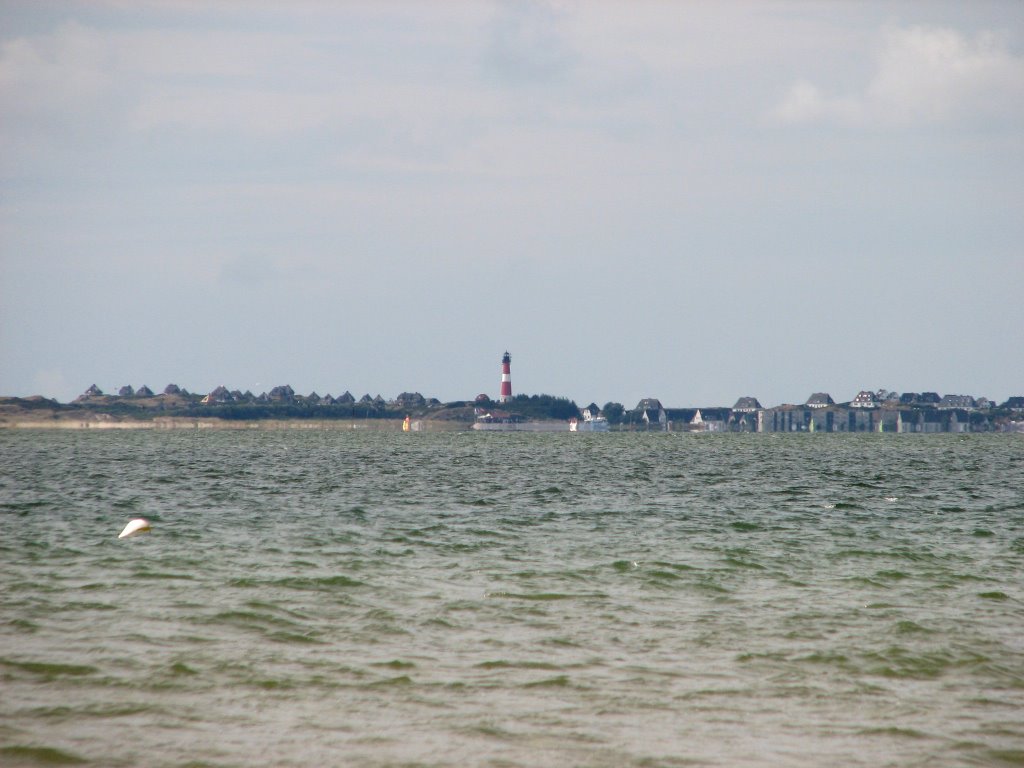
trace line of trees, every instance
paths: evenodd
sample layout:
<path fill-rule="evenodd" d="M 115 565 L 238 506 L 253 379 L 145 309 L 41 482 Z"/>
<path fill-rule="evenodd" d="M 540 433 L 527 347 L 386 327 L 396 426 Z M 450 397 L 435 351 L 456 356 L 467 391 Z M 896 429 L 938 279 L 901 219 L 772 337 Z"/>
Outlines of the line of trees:
<path fill-rule="evenodd" d="M 580 417 L 580 410 L 574 401 L 566 398 L 546 394 L 532 395 L 518 394 L 513 397 L 511 401 L 503 402 L 498 402 L 488 399 L 479 399 L 473 404 L 479 408 L 503 411 L 520 416 L 526 419 L 543 419 L 566 420 Z"/>

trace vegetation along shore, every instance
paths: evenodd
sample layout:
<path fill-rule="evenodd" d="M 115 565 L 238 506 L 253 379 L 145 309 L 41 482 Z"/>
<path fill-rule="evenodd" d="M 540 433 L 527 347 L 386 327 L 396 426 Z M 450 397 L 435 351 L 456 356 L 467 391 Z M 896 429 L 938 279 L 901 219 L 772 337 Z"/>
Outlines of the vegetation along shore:
<path fill-rule="evenodd" d="M 670 408 L 655 398 L 645 398 L 630 410 L 616 402 L 581 407 L 566 397 L 521 394 L 498 404 L 482 393 L 472 400 L 445 402 L 408 391 L 388 400 L 367 394 L 357 400 L 349 391 L 339 396 L 295 393 L 289 384 L 258 395 L 220 387 L 208 393 L 193 393 L 172 383 L 157 395 L 148 387 L 123 386 L 116 394 L 107 394 L 94 385 L 69 404 L 42 397 L 0 397 L 0 428 L 131 429 L 408 429 L 437 431 L 469 429 L 481 419 L 516 424 L 532 422 L 561 422 L 601 415 L 615 431 L 784 432 L 963 432 L 1024 431 L 1024 397 L 1014 396 L 999 404 L 965 395 L 862 391 L 850 402 L 837 403 L 826 393 L 814 393 L 803 404 L 784 404 L 765 409 L 755 397 L 740 397 L 732 407 Z"/>

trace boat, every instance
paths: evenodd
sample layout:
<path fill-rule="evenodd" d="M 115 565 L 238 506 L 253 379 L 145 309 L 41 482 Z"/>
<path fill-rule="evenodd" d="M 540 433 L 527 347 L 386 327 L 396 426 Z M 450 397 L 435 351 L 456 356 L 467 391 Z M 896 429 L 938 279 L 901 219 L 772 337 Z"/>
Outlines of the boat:
<path fill-rule="evenodd" d="M 600 414 L 594 415 L 588 410 L 584 410 L 584 418 L 582 422 L 576 418 L 570 419 L 569 429 L 573 432 L 606 432 L 611 430 L 607 418 Z"/>

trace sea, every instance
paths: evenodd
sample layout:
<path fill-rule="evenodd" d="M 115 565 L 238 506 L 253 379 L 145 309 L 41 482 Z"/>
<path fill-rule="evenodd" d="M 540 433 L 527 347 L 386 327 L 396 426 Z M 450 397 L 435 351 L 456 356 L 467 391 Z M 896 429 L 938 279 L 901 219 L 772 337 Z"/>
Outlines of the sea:
<path fill-rule="evenodd" d="M 1024 766 L 1024 435 L 985 435 L 371 432 L 336 430 L 0 431 L 0 766 L 239 766 L 929 766 Z M 119 540 L 124 524 L 139 516 L 151 521 L 150 533 Z"/>

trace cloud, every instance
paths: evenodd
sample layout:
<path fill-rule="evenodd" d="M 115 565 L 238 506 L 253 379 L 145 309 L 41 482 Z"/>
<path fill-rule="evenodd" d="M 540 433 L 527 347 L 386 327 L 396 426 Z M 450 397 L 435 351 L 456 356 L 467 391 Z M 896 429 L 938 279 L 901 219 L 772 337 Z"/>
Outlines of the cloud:
<path fill-rule="evenodd" d="M 308 74 L 327 70 L 325 57 L 291 35 L 229 31 L 131 30 L 114 31 L 68 22 L 50 34 L 12 38 L 0 46 L 0 112 L 11 133 L 19 121 L 22 135 L 34 133 L 25 125 L 82 130 L 94 123 L 145 130 L 161 127 L 237 132 L 260 136 L 284 134 L 319 127 L 339 113 L 338 99 L 308 80 Z M 302 88 L 295 88 L 296 72 L 307 72 Z"/>
<path fill-rule="evenodd" d="M 1018 112 L 1024 101 L 1024 59 L 1008 52 L 1005 39 L 990 33 L 981 33 L 972 40 L 952 29 L 917 26 L 903 29 L 890 28 L 883 31 L 872 77 L 860 93 L 843 96 L 830 95 L 806 79 L 795 82 L 770 116 L 781 123 L 806 123 L 826 121 L 867 125 L 904 125 L 922 122 L 938 122 L 974 116 L 995 117 L 1010 110 Z"/>
<path fill-rule="evenodd" d="M 863 106 L 856 98 L 831 98 L 824 96 L 818 88 L 806 80 L 801 80 L 794 84 L 780 104 L 773 111 L 772 116 L 781 122 L 788 123 L 810 122 L 825 119 L 837 119 L 843 121 L 857 121 L 863 117 Z"/>

